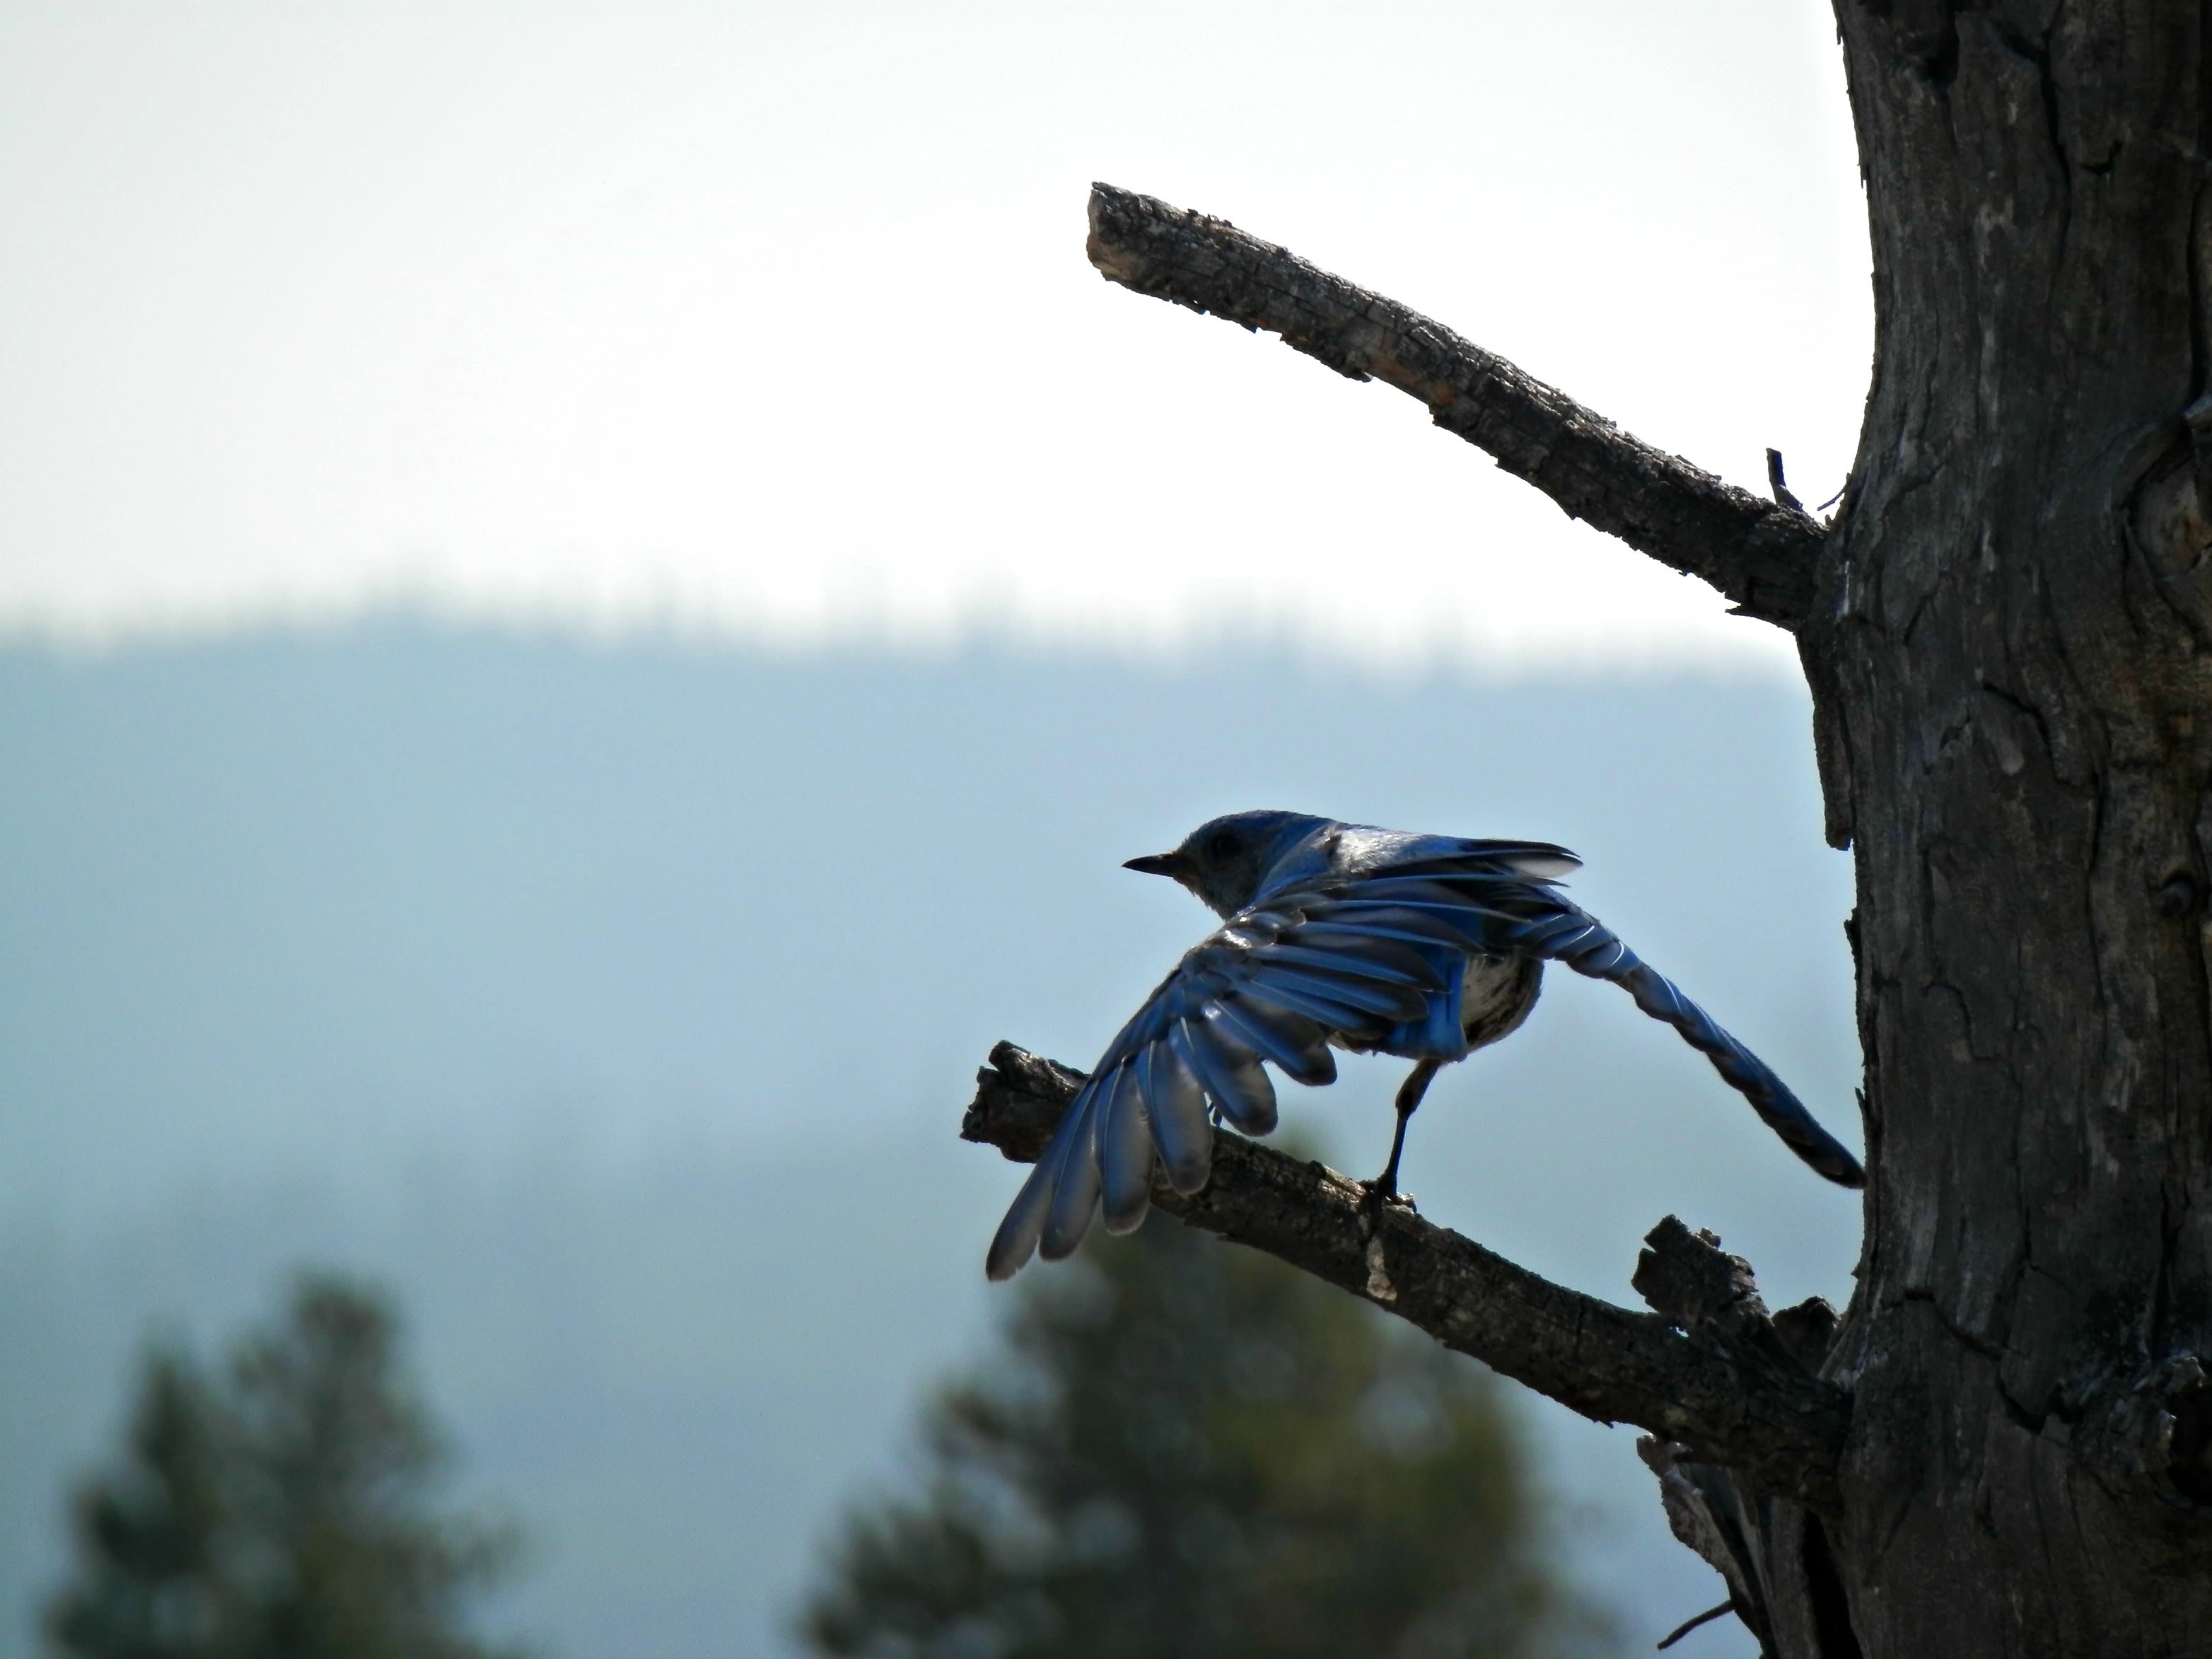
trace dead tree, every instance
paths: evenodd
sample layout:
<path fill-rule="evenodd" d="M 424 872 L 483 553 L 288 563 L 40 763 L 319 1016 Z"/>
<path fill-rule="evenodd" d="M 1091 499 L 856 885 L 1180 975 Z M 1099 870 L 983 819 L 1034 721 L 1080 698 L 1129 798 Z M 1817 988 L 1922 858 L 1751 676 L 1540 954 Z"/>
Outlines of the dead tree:
<path fill-rule="evenodd" d="M 1207 1189 L 1159 1206 L 1328 1278 L 1589 1417 L 1640 1424 L 1674 1530 L 1724 1574 L 1735 1612 L 1780 1659 L 2205 1655 L 2212 1634 L 2212 6 L 2171 0 L 1835 0 L 1869 205 L 1877 324 L 1873 380 L 1852 477 L 1832 522 L 1720 483 L 1436 324 L 1219 221 L 1103 185 L 1091 197 L 1091 261 L 1122 286 L 1268 332 L 1349 377 L 1384 380 L 1562 507 L 1795 635 L 1810 689 L 1830 840 L 1856 856 L 1855 952 L 1869 1177 L 1856 1294 L 1840 1318 L 1818 1303 L 1769 1316 L 1744 1264 L 1669 1218 L 1654 1231 L 1633 1283 L 1654 1311 L 1632 1312 L 1551 1285 L 1413 1214 L 1362 1208 L 1341 1179 L 1224 1134 Z M 995 1053 L 964 1133 L 1032 1158 L 1075 1078 L 1006 1047 Z"/>

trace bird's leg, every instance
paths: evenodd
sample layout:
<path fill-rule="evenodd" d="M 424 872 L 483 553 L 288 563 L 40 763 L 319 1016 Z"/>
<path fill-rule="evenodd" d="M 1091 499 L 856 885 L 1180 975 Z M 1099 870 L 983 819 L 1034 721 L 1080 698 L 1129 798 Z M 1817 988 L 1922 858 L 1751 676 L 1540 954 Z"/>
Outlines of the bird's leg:
<path fill-rule="evenodd" d="M 1400 1089 L 1395 1099 L 1396 1125 L 1389 1160 L 1382 1174 L 1365 1186 L 1369 1198 L 1389 1202 L 1398 1196 L 1397 1178 L 1408 1122 L 1443 1061 L 1433 1058 L 1419 1060 Z"/>

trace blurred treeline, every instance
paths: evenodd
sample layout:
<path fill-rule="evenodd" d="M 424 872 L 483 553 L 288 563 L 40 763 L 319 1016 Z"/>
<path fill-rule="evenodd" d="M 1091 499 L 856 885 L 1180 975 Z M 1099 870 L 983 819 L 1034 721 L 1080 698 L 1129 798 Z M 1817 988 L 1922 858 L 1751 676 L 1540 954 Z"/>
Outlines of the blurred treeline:
<path fill-rule="evenodd" d="M 1591 1650 L 1603 1626 L 1562 1581 L 1528 1447 L 1495 1380 L 1335 1291 L 1263 1257 L 1158 1220 L 1129 1239 L 1094 1238 L 1074 1264 L 1032 1273 L 991 1350 L 927 1406 L 915 1468 L 850 1511 L 793 1623 L 814 1652 L 856 1659 L 1190 1659 L 1376 1654 L 1413 1659 L 1546 1659 Z M 440 1504 L 450 1449 L 400 1359 L 394 1310 L 378 1293 L 331 1277 L 307 1277 L 280 1319 L 243 1334 L 219 1369 L 171 1343 L 143 1361 L 134 1415 L 112 1466 L 82 1483 L 70 1505 L 75 1568 L 46 1607 L 45 1633 L 55 1659 L 497 1659 L 471 1630 L 471 1601 L 517 1562 L 517 1532 Z M 773 1494 L 732 1492 L 733 1505 L 774 1501 Z"/>

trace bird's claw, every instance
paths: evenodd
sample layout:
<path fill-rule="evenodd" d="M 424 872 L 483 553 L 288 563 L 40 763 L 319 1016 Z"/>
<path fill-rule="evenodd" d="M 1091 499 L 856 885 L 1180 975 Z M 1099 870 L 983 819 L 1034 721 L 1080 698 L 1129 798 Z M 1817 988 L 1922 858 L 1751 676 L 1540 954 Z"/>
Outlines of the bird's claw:
<path fill-rule="evenodd" d="M 1394 1184 L 1386 1187 L 1379 1179 L 1360 1182 L 1362 1191 L 1361 1207 L 1379 1209 L 1384 1206 L 1401 1208 L 1410 1212 L 1418 1213 L 1418 1205 L 1413 1194 L 1399 1190 Z"/>

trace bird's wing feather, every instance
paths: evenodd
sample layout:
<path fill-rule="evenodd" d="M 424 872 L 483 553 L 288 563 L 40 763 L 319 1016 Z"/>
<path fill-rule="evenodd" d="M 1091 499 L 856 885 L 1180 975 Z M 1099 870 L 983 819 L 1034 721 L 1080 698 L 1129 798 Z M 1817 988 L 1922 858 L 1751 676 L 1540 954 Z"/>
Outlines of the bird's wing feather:
<path fill-rule="evenodd" d="M 1234 1127 L 1248 1135 L 1259 1136 L 1271 1133 L 1278 1121 L 1274 1091 L 1257 1051 L 1227 1030 L 1218 1009 L 1177 1022 L 1173 1035 L 1207 1092 Z"/>
<path fill-rule="evenodd" d="M 1587 975 L 1621 986 L 1646 1014 L 1673 1027 L 1692 1047 L 1706 1054 L 1717 1073 L 1745 1098 L 1765 1123 L 1810 1167 L 1830 1180 L 1852 1188 L 1864 1186 L 1866 1175 L 1856 1158 L 1825 1129 L 1774 1072 L 1671 982 L 1645 964 L 1611 931 L 1587 913 L 1555 898 L 1556 911 L 1533 915 L 1508 942 Z"/>
<path fill-rule="evenodd" d="M 1103 1219 L 1109 1232 L 1119 1234 L 1132 1231 L 1140 1224 L 1150 1205 L 1150 1185 L 1153 1152 L 1149 1118 L 1133 1067 L 1125 1064 L 1110 1073 L 1108 1095 L 1102 1101 Z"/>
<path fill-rule="evenodd" d="M 1778 1136 L 1818 1173 L 1846 1187 L 1863 1186 L 1865 1175 L 1857 1160 L 1826 1130 L 1771 1069 L 1665 978 L 1646 965 L 1610 929 L 1556 891 L 1553 882 L 1579 862 L 1563 849 L 1539 843 L 1466 842 L 1454 851 L 1429 839 L 1404 851 L 1349 891 L 1339 911 L 1359 911 L 1369 899 L 1385 899 L 1407 913 L 1458 929 L 1484 954 L 1537 956 L 1624 988 L 1645 1013 L 1668 1024 L 1707 1058 Z"/>
<path fill-rule="evenodd" d="M 1334 1079 L 1331 1042 L 1361 1048 L 1387 1045 L 1395 1033 L 1434 1026 L 1453 1031 L 1469 935 L 1462 914 L 1468 909 L 1450 881 L 1413 882 L 1419 904 L 1356 899 L 1371 878 L 1356 872 L 1302 884 L 1296 892 L 1273 894 L 1237 915 L 1188 953 L 1109 1046 L 1000 1225 L 986 1264 L 993 1279 L 1007 1278 L 1041 1247 L 1048 1259 L 1071 1249 L 1102 1204 L 1110 1229 L 1126 1231 L 1143 1218 L 1152 1150 L 1155 1147 L 1176 1190 L 1194 1193 L 1208 1176 L 1213 1142 L 1207 1107 L 1244 1133 L 1266 1133 L 1277 1121 L 1276 1097 L 1261 1062 L 1272 1062 L 1297 1082 L 1319 1085 Z M 1503 861 L 1478 857 L 1483 875 L 1504 878 Z M 1471 862 L 1466 851 L 1423 849 L 1428 855 Z"/>

